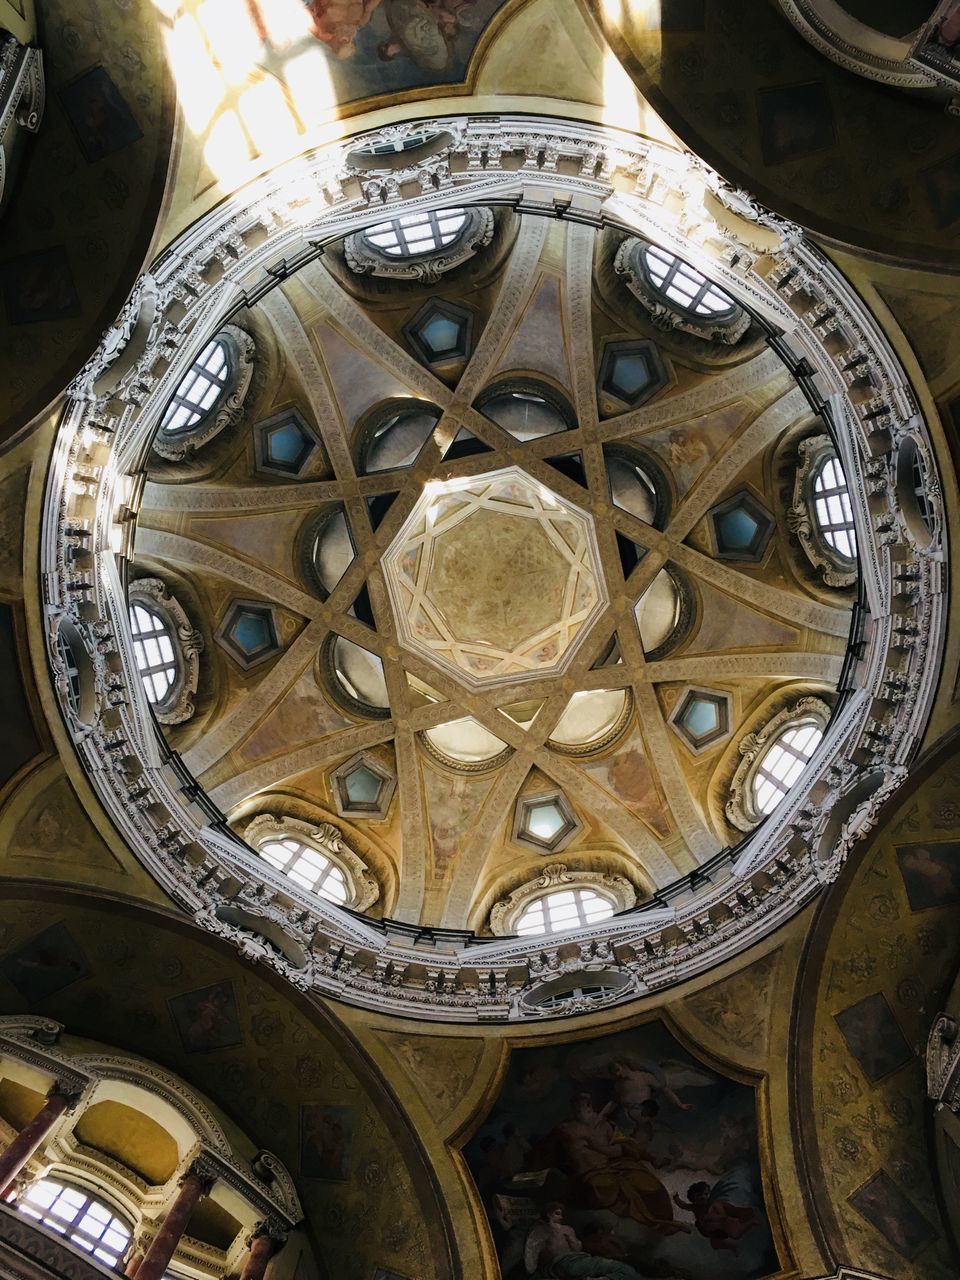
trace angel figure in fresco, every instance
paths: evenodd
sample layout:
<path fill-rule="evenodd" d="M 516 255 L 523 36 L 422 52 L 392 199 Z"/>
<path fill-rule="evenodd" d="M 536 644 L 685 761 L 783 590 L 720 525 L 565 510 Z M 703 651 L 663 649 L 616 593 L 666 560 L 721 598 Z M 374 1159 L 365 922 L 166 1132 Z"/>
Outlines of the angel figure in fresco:
<path fill-rule="evenodd" d="M 360 29 L 368 25 L 381 0 L 306 0 L 306 7 L 310 16 L 309 34 L 324 43 L 335 57 L 342 60 L 352 57 L 356 52 L 356 38 Z"/>
<path fill-rule="evenodd" d="M 697 1231 L 709 1240 L 714 1250 L 728 1250 L 736 1254 L 738 1241 L 749 1231 L 761 1225 L 759 1217 L 752 1206 L 734 1204 L 729 1197 L 740 1193 L 735 1178 L 723 1178 L 712 1187 L 706 1181 L 698 1181 L 689 1187 L 686 1202 L 675 1194 L 673 1198 L 677 1207 L 694 1215 Z"/>
<path fill-rule="evenodd" d="M 581 1078 L 601 1079 L 609 1082 L 623 1121 L 639 1131 L 644 1127 L 652 1108 L 644 1106 L 651 1102 L 668 1103 L 683 1111 L 695 1110 L 695 1104 L 682 1101 L 676 1090 L 711 1086 L 715 1081 L 711 1074 L 701 1069 L 671 1060 L 657 1061 L 620 1058 L 610 1061 L 605 1058 L 587 1064 L 580 1072 Z"/>
<path fill-rule="evenodd" d="M 586 1252 L 573 1227 L 564 1222 L 564 1206 L 559 1202 L 547 1202 L 541 1210 L 540 1219 L 530 1230 L 524 1246 L 524 1262 L 527 1275 L 558 1280 L 577 1280 L 582 1277 L 592 1280 L 645 1280 L 632 1266 L 621 1260 L 591 1255 Z"/>
<path fill-rule="evenodd" d="M 387 0 L 386 11 L 391 33 L 390 38 L 378 46 L 378 57 L 383 61 L 390 61 L 399 56 L 408 57 L 420 67 L 435 73 L 447 71 L 454 59 L 454 43 L 462 28 L 473 24 L 469 19 L 469 7 L 477 0 Z"/>

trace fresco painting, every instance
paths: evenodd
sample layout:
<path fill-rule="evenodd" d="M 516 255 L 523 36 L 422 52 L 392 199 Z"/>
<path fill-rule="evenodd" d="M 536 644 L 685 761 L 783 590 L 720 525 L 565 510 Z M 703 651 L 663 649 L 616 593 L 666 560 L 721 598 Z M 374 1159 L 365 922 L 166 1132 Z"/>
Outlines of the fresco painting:
<path fill-rule="evenodd" d="M 19 994 L 31 1005 L 63 989 L 79 979 L 89 976 L 89 968 L 87 960 L 73 936 L 62 922 L 49 927 L 0 961 L 0 969 Z"/>
<path fill-rule="evenodd" d="M 871 1083 L 876 1082 L 912 1061 L 914 1052 L 908 1043 L 890 1007 L 882 993 L 877 993 L 867 997 L 835 1015 L 835 1019 L 850 1051 Z"/>
<path fill-rule="evenodd" d="M 106 70 L 100 65 L 86 72 L 60 90 L 59 97 L 85 158 L 91 163 L 100 160 L 142 137 L 142 131 L 129 107 Z"/>
<path fill-rule="evenodd" d="M 302 1176 L 327 1181 L 347 1181 L 350 1175 L 350 1159 L 353 1131 L 353 1109 L 348 1106 L 309 1103 L 300 1106 L 300 1169 Z"/>
<path fill-rule="evenodd" d="M 311 67 L 321 83 L 329 83 L 333 98 L 338 104 L 432 84 L 463 82 L 469 60 L 483 30 L 505 0 L 306 0 L 221 0 L 216 9 L 218 25 L 214 30 L 198 7 L 197 15 L 205 27 L 214 61 L 230 62 L 230 42 L 222 37 L 227 25 L 243 33 L 239 42 L 256 49 L 253 65 L 296 90 Z"/>
<path fill-rule="evenodd" d="M 528 1278 L 606 1277 L 610 1280 L 647 1280 L 651 1276 L 689 1280 L 750 1280 L 779 1270 L 762 1190 L 755 1090 L 695 1060 L 660 1020 L 627 1031 L 589 1041 L 515 1052 L 495 1106 L 463 1151 L 484 1203 L 505 1280 Z"/>
<path fill-rule="evenodd" d="M 849 1196 L 849 1201 L 860 1214 L 879 1231 L 904 1258 L 912 1259 L 937 1235 L 936 1231 L 895 1182 L 882 1169 Z"/>
<path fill-rule="evenodd" d="M 911 910 L 916 912 L 960 903 L 960 841 L 945 841 L 933 843 L 919 843 L 897 846 L 896 851 L 898 866 L 903 880 Z"/>
<path fill-rule="evenodd" d="M 239 1045 L 242 1040 L 237 1004 L 232 981 L 223 981 L 210 986 L 184 993 L 169 1000 L 169 1008 L 185 1052 L 202 1052 Z"/>

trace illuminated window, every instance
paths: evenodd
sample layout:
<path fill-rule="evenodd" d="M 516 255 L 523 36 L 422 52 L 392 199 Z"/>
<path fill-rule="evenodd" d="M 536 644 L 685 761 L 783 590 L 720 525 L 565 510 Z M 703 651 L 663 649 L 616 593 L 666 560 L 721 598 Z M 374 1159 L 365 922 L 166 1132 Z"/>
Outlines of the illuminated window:
<path fill-rule="evenodd" d="M 927 484 L 922 460 L 918 449 L 914 448 L 912 459 L 913 490 L 916 500 L 917 510 L 924 525 L 931 534 L 935 531 L 935 518 L 933 508 L 927 492 Z"/>
<path fill-rule="evenodd" d="M 129 615 L 136 665 L 143 681 L 148 700 L 154 705 L 162 705 L 176 682 L 179 666 L 169 624 L 163 616 L 139 601 L 129 606 Z"/>
<path fill-rule="evenodd" d="M 640 250 L 642 261 L 651 285 L 666 299 L 692 316 L 713 320 L 731 317 L 738 311 L 737 304 L 725 292 L 680 258 L 654 245 L 643 245 Z"/>
<path fill-rule="evenodd" d="M 61 1234 L 76 1246 L 91 1254 L 109 1268 L 116 1269 L 131 1240 L 131 1225 L 85 1189 L 47 1177 L 31 1186 L 19 1199 L 17 1207 L 20 1212 L 41 1222 L 44 1226 Z"/>
<path fill-rule="evenodd" d="M 383 140 L 354 149 L 350 156 L 369 158 L 381 156 L 388 156 L 413 150 L 434 141 L 442 136 L 441 131 L 424 128 L 412 131 L 399 138 L 392 138 Z"/>
<path fill-rule="evenodd" d="M 610 918 L 614 913 L 614 903 L 589 889 L 575 887 L 545 894 L 529 903 L 518 919 L 515 931 L 519 936 L 528 936 L 561 933 Z"/>
<path fill-rule="evenodd" d="M 856 559 L 857 552 L 855 528 L 852 506 L 845 475 L 836 453 L 830 452 L 825 455 L 815 471 L 813 481 L 813 499 L 814 515 L 821 534 L 829 547 L 845 560 L 852 561 Z"/>
<path fill-rule="evenodd" d="M 346 903 L 351 894 L 343 871 L 323 853 L 295 838 L 287 837 L 278 839 L 269 839 L 259 845 L 258 852 L 272 866 L 286 875 L 303 888 L 339 905 Z"/>
<path fill-rule="evenodd" d="M 452 245 L 466 228 L 468 219 L 467 210 L 460 208 L 406 214 L 363 230 L 363 238 L 367 245 L 390 257 L 409 257 L 420 256 Z"/>
<path fill-rule="evenodd" d="M 222 338 L 214 338 L 202 351 L 178 386 L 165 411 L 160 426 L 161 430 L 171 435 L 190 430 L 215 407 L 227 388 L 231 372 L 227 343 Z"/>
<path fill-rule="evenodd" d="M 772 813 L 801 775 L 823 737 L 823 729 L 818 723 L 807 721 L 788 725 L 777 735 L 761 757 L 751 780 L 753 802 L 758 812 L 764 816 Z"/>

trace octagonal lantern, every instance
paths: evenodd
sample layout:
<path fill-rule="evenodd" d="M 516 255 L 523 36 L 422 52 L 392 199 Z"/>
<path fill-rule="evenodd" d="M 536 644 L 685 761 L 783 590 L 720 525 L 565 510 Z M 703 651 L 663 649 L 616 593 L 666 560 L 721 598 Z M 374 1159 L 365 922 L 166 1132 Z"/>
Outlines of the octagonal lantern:
<path fill-rule="evenodd" d="M 484 475 L 429 483 L 385 555 L 383 567 L 401 643 L 472 687 L 517 681 L 561 672 L 608 603 L 591 516 L 514 466 Z"/>

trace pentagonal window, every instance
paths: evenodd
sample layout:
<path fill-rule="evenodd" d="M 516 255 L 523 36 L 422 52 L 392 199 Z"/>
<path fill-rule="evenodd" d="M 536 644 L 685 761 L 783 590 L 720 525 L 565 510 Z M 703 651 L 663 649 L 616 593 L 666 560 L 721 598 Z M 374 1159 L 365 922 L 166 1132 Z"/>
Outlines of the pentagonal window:
<path fill-rule="evenodd" d="M 566 431 L 575 425 L 573 410 L 561 395 L 551 387 L 531 379 L 507 379 L 489 388 L 476 400 L 477 407 L 489 418 L 520 441 L 527 441 Z"/>
<path fill-rule="evenodd" d="M 611 918 L 615 911 L 614 902 L 591 889 L 575 887 L 550 892 L 532 900 L 524 909 L 515 926 L 515 931 L 519 936 L 549 935 L 562 933 Z"/>
<path fill-rule="evenodd" d="M 110 1270 L 117 1270 L 131 1239 L 133 1225 L 104 1202 L 85 1188 L 51 1177 L 45 1177 L 29 1187 L 17 1201 L 17 1210 L 61 1235 L 76 1247 L 91 1255 Z"/>
<path fill-rule="evenodd" d="M 468 213 L 463 207 L 448 209 L 412 212 L 369 227 L 362 232 L 362 238 L 368 246 L 390 257 L 419 257 L 450 246 L 462 235 L 468 224 Z"/>
<path fill-rule="evenodd" d="M 667 378 L 662 361 L 655 345 L 648 341 L 617 341 L 606 344 L 601 362 L 598 382 L 601 393 L 612 398 L 623 406 L 634 407 L 646 401 L 666 384 Z"/>
<path fill-rule="evenodd" d="M 754 768 L 751 780 L 752 800 L 757 811 L 763 816 L 773 812 L 800 777 L 823 737 L 823 727 L 813 719 L 790 723 L 782 728 L 760 757 Z"/>
<path fill-rule="evenodd" d="M 256 601 L 234 601 L 230 605 L 217 633 L 217 640 L 243 667 L 250 668 L 274 656 L 280 649 L 275 614 L 271 606 Z"/>
<path fill-rule="evenodd" d="M 517 803 L 514 826 L 514 839 L 533 846 L 544 853 L 556 852 L 567 845 L 581 826 L 565 796 L 560 791 L 539 796 L 523 797 Z"/>
<path fill-rule="evenodd" d="M 320 446 L 316 435 L 299 414 L 292 409 L 258 424 L 255 430 L 255 442 L 257 469 L 264 472 L 286 476 L 300 476 L 316 454 Z"/>
<path fill-rule="evenodd" d="M 826 543 L 842 561 L 855 562 L 857 554 L 856 534 L 851 500 L 844 471 L 835 452 L 831 450 L 824 453 L 816 465 L 812 479 L 813 512 L 820 534 Z"/>
<path fill-rule="evenodd" d="M 439 299 L 431 299 L 404 328 L 405 335 L 415 353 L 427 365 L 439 365 L 465 360 L 471 349 L 473 321 L 472 313 L 463 308 Z"/>
<path fill-rule="evenodd" d="M 396 470 L 414 465 L 424 446 L 432 435 L 440 416 L 440 409 L 426 402 L 411 399 L 391 401 L 378 407 L 367 415 L 360 429 L 358 450 L 360 471 L 368 474 Z"/>
<path fill-rule="evenodd" d="M 396 786 L 395 776 L 371 756 L 361 753 L 336 769 L 332 776 L 335 801 L 339 812 L 345 816 L 360 816 L 378 820 L 385 818 Z"/>
<path fill-rule="evenodd" d="M 728 736 L 730 729 L 730 698 L 727 694 L 705 688 L 688 688 L 682 693 L 670 718 L 673 728 L 695 754 L 702 752 Z"/>
<path fill-rule="evenodd" d="M 724 559 L 756 562 L 762 559 L 775 525 L 772 516 L 745 490 L 711 510 L 710 517 L 716 557 Z"/>

